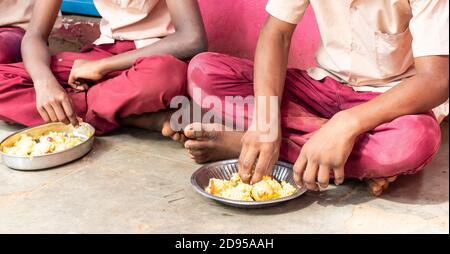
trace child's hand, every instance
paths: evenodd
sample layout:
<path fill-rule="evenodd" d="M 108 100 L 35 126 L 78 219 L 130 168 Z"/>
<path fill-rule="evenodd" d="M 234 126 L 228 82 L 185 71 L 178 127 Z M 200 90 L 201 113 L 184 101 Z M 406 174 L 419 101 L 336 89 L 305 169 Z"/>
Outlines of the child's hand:
<path fill-rule="evenodd" d="M 98 61 L 86 60 L 78 59 L 80 60 L 75 60 L 70 73 L 69 77 L 68 84 L 78 91 L 85 91 L 89 88 L 87 84 L 88 82 L 97 81 L 103 78 L 104 74 Z"/>
<path fill-rule="evenodd" d="M 71 101 L 70 97 L 60 85 L 56 79 L 52 78 L 45 82 L 39 81 L 35 81 L 36 97 L 36 106 L 39 113 L 45 122 L 62 122 L 66 124 L 70 123 L 74 126 L 77 126 L 79 124 L 79 120 L 76 115 L 74 107 Z"/>
<path fill-rule="evenodd" d="M 335 184 L 341 184 L 344 180 L 344 166 L 354 146 L 357 135 L 354 131 L 351 122 L 348 118 L 343 117 L 338 113 L 320 129 L 305 143 L 297 160 L 294 166 L 294 178 L 298 185 L 307 187 L 308 189 L 317 191 L 321 188 L 327 188 L 329 182 L 330 172 L 334 173 Z"/>
<path fill-rule="evenodd" d="M 263 138 L 268 135 L 254 128 L 250 127 L 244 135 L 242 139 L 242 148 L 238 162 L 239 174 L 241 178 L 244 182 L 253 184 L 259 182 L 263 177 L 272 175 L 273 166 L 277 161 L 279 156 L 281 141 L 281 132 L 279 126 L 272 129 L 276 131 L 274 140 L 268 141 Z"/>

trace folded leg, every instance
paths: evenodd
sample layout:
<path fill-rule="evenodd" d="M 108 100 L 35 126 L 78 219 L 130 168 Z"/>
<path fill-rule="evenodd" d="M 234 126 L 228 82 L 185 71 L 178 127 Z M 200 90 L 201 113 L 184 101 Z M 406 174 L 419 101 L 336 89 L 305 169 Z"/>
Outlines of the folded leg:
<path fill-rule="evenodd" d="M 119 75 L 99 83 L 89 89 L 87 93 L 87 106 L 86 121 L 94 125 L 100 135 L 110 132 L 121 125 L 121 120 L 134 116 L 149 113 L 157 112 L 164 109 L 168 109 L 172 98 L 179 95 L 186 95 L 186 78 L 187 64 L 173 56 L 165 55 L 163 56 L 146 57 L 137 59 L 132 67 Z"/>
<path fill-rule="evenodd" d="M 36 108 L 36 95 L 33 83 L 22 62 L 11 64 L 0 64 L 0 120 L 18 123 L 28 126 L 38 125 L 44 123 Z M 67 85 L 67 81 L 74 61 L 78 59 L 84 59 L 95 60 L 107 57 L 123 52 L 134 49 L 134 42 L 122 42 L 86 48 L 83 52 L 62 52 L 57 54 L 51 58 L 51 69 L 58 81 L 65 89 L 71 98 L 73 105 L 78 116 L 85 118 L 86 110 L 86 92 L 76 92 Z M 113 77 L 119 74 L 113 73 L 108 77 Z"/>
<path fill-rule="evenodd" d="M 21 45 L 22 39 L 25 33 L 23 29 L 16 27 L 0 27 L 0 64 L 16 63 L 21 61 Z"/>
<path fill-rule="evenodd" d="M 381 178 L 414 173 L 423 168 L 432 158 L 437 151 L 440 141 L 440 129 L 438 123 L 431 114 L 425 114 L 402 116 L 389 123 L 382 124 L 373 130 L 360 136 L 357 141 L 345 167 L 346 178 Z M 326 78 L 319 81 L 310 78 L 304 70 L 289 69 L 286 76 L 286 82 L 281 109 L 282 133 L 282 144 L 280 154 L 281 159 L 294 163 L 299 155 L 301 148 L 317 130 L 339 111 L 364 103 L 380 94 L 369 92 L 358 92 L 330 78 Z M 251 61 L 214 53 L 204 53 L 194 58 L 190 64 L 188 72 L 188 91 L 193 97 L 193 88 L 201 88 L 204 94 L 218 96 L 224 102 L 226 96 L 247 96 L 253 94 L 253 65 Z M 231 141 L 230 131 L 226 131 L 222 134 L 213 135 L 218 142 L 207 141 L 192 141 L 187 144 L 196 147 L 206 147 L 206 152 L 201 155 L 207 159 L 215 159 L 219 156 L 207 156 L 208 150 L 220 154 L 220 150 L 229 149 L 228 145 Z M 251 121 L 252 113 L 249 107 L 245 120 L 245 127 Z M 225 117 L 232 117 L 236 122 L 236 114 L 228 115 L 223 112 L 218 112 Z M 235 142 L 236 150 L 240 150 L 240 142 Z M 237 151 L 233 153 L 224 153 L 235 156 Z M 235 140 L 243 135 L 238 135 Z"/>

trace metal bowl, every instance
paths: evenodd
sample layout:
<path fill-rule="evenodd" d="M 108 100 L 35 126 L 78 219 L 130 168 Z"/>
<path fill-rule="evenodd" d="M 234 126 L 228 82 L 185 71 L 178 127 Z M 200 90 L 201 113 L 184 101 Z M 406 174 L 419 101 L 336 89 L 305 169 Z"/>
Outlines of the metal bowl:
<path fill-rule="evenodd" d="M 75 128 L 70 125 L 66 125 L 62 123 L 49 123 L 46 124 L 28 128 L 14 133 L 0 142 L 0 153 L 3 163 L 8 167 L 13 169 L 30 171 L 33 170 L 39 170 L 46 169 L 62 165 L 75 160 L 87 154 L 92 148 L 94 141 L 94 135 L 95 131 L 94 127 L 87 123 L 81 123 L 79 127 Z M 10 155 L 3 153 L 3 146 L 11 146 L 19 140 L 21 134 L 26 134 L 34 137 L 38 137 L 46 134 L 50 131 L 73 133 L 77 137 L 81 139 L 82 143 L 72 148 L 62 151 L 40 156 L 20 156 Z"/>
<path fill-rule="evenodd" d="M 242 208 L 260 208 L 272 206 L 294 199 L 306 192 L 306 188 L 298 188 L 293 178 L 292 164 L 286 163 L 281 161 L 277 162 L 273 169 L 272 177 L 278 181 L 285 181 L 289 183 L 297 189 L 295 193 L 289 196 L 277 199 L 262 201 L 241 201 L 228 199 L 212 195 L 206 192 L 205 189 L 208 185 L 211 178 L 224 179 L 228 180 L 231 178 L 232 174 L 238 172 L 237 159 L 233 160 L 229 160 L 217 162 L 203 166 L 193 173 L 191 177 L 191 182 L 197 192 L 208 198 L 227 205 Z"/>

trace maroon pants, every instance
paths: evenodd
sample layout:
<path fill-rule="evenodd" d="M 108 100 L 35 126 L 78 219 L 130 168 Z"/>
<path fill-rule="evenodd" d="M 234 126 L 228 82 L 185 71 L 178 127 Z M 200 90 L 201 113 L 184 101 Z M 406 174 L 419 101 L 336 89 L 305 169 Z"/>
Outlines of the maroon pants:
<path fill-rule="evenodd" d="M 21 45 L 22 39 L 25 33 L 25 32 L 22 28 L 14 27 L 0 27 L 0 64 L 14 63 L 21 61 Z"/>
<path fill-rule="evenodd" d="M 440 127 L 432 113 L 402 116 L 392 121 L 381 125 L 359 137 L 347 162 L 345 168 L 346 177 L 363 179 L 367 178 L 388 177 L 403 174 L 411 174 L 423 169 L 436 153 L 440 145 Z M 282 143 L 280 154 L 281 159 L 294 163 L 299 155 L 301 148 L 310 137 L 337 112 L 350 108 L 370 100 L 380 94 L 371 92 L 359 92 L 330 78 L 319 81 L 310 78 L 306 72 L 298 69 L 289 69 L 287 72 L 285 88 L 281 107 Z M 194 88 L 201 88 L 204 95 L 215 95 L 222 99 L 223 104 L 226 96 L 245 96 L 253 95 L 253 65 L 251 61 L 214 53 L 204 53 L 195 57 L 190 63 L 188 71 L 188 93 L 192 95 Z M 247 127 L 251 119 L 253 107 L 246 107 L 241 109 L 245 111 L 245 123 L 236 123 Z M 237 119 L 232 115 L 225 115 L 225 112 L 217 112 L 228 118 Z"/>
<path fill-rule="evenodd" d="M 68 86 L 67 82 L 74 60 L 80 59 L 97 60 L 135 49 L 134 43 L 130 41 L 123 41 L 89 48 L 80 53 L 68 52 L 59 53 L 51 58 L 51 69 L 57 79 L 70 96 L 78 115 L 96 128 L 97 134 L 101 135 L 109 132 L 120 126 L 119 120 L 132 115 L 137 115 L 149 112 L 156 112 L 169 107 L 171 99 L 176 95 L 185 95 L 187 64 L 170 55 L 138 58 L 130 69 L 111 73 L 91 87 L 87 92 L 76 92 Z M 44 123 L 36 109 L 35 92 L 31 78 L 27 73 L 22 63 L 0 65 L 0 119 L 30 126 Z"/>

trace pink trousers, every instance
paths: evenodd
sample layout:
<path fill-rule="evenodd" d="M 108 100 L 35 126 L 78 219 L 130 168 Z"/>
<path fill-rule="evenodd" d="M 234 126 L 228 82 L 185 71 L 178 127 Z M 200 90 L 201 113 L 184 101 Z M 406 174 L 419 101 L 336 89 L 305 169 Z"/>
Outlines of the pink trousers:
<path fill-rule="evenodd" d="M 403 174 L 413 174 L 424 168 L 437 152 L 440 145 L 440 127 L 433 114 L 404 115 L 392 121 L 381 125 L 359 137 L 345 167 L 345 174 L 347 178 L 369 178 L 388 177 Z M 320 81 L 310 78 L 306 72 L 298 69 L 288 69 L 281 109 L 282 135 L 282 144 L 280 154 L 281 159 L 292 163 L 296 161 L 302 147 L 314 133 L 336 113 L 368 101 L 377 96 L 379 93 L 367 92 L 356 92 L 351 88 L 338 82 L 331 78 L 326 78 Z M 190 63 L 188 71 L 188 93 L 192 95 L 194 88 L 201 88 L 203 95 L 214 95 L 220 97 L 223 103 L 225 96 L 246 96 L 253 95 L 253 61 L 246 60 L 215 53 L 204 53 L 195 57 Z M 252 107 L 239 109 L 245 111 L 245 127 L 251 121 Z M 225 115 L 225 111 L 220 113 L 224 118 L 234 118 L 234 115 Z"/>
<path fill-rule="evenodd" d="M 130 69 L 111 73 L 95 84 L 86 92 L 76 92 L 68 86 L 67 82 L 73 62 L 78 59 L 97 60 L 135 49 L 134 43 L 130 41 L 124 41 L 98 46 L 91 46 L 80 53 L 68 52 L 59 53 L 51 58 L 51 69 L 54 75 L 70 96 L 77 113 L 81 117 L 96 128 L 96 134 L 100 135 L 105 134 L 119 127 L 121 119 L 134 115 L 157 111 L 168 108 L 173 97 L 179 95 L 185 95 L 187 63 L 169 55 L 138 58 Z M 44 123 L 36 108 L 35 93 L 33 82 L 24 67 L 23 63 L 0 65 L 0 120 L 19 123 L 29 126 Z"/>
<path fill-rule="evenodd" d="M 21 42 L 25 32 L 22 28 L 14 27 L 0 27 L 0 64 L 14 63 L 21 61 Z"/>

